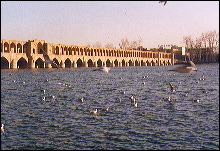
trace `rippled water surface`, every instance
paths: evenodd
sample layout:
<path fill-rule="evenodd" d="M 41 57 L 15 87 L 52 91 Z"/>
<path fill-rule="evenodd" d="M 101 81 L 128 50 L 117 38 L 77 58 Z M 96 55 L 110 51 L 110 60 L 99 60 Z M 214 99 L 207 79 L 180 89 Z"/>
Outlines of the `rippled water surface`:
<path fill-rule="evenodd" d="M 166 71 L 176 66 L 157 67 L 159 66 L 147 67 L 115 67 L 108 73 L 95 71 L 91 68 L 61 69 L 11 70 L 1 70 L 1 121 L 4 125 L 5 130 L 1 137 L 1 149 L 55 149 L 75 149 L 79 150 L 90 149 L 88 150 L 103 149 L 129 150 L 142 149 L 146 150 L 155 149 L 165 150 L 174 149 L 194 149 L 219 150 L 219 64 L 209 64 L 205 65 L 197 65 L 198 72 L 183 74 Z M 130 98 L 132 95 L 138 104 L 138 108 L 134 106 Z M 170 92 L 169 82 L 175 87 L 176 92 Z M 91 110 L 99 110 L 97 115 L 91 114 Z M 164 101 L 170 97 L 172 103 Z M 199 103 L 193 101 L 200 99 Z M 84 103 L 79 99 L 84 98 Z M 105 110 L 109 107 L 108 111 Z"/>

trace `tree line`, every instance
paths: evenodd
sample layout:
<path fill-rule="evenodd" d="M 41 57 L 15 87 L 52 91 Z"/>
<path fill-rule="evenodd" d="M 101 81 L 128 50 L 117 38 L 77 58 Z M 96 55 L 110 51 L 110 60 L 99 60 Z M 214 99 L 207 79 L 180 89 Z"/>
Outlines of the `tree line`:
<path fill-rule="evenodd" d="M 219 62 L 219 33 L 214 30 L 213 31 L 209 31 L 201 34 L 199 38 L 194 39 L 193 40 L 191 36 L 183 37 L 183 39 L 186 49 L 186 53 L 189 53 L 190 55 L 190 59 L 194 61 L 196 63 L 214 63 Z"/>
<path fill-rule="evenodd" d="M 141 47 L 142 39 L 143 38 L 139 38 L 136 40 L 131 41 L 126 38 L 123 38 L 119 44 L 119 48 L 121 49 L 134 50 L 141 50 L 142 46 Z M 98 42 L 91 44 L 89 43 L 85 46 L 90 47 L 99 47 L 99 48 L 103 47 L 101 43 L 99 42 Z M 115 49 L 117 48 L 111 43 L 107 43 L 104 47 L 104 48 Z"/>
<path fill-rule="evenodd" d="M 194 39 L 190 36 L 183 37 L 183 41 L 185 45 L 186 50 L 187 51 L 185 52 L 190 54 L 190 58 L 193 62 L 198 63 L 214 63 L 219 62 L 219 33 L 214 30 L 213 31 L 209 31 L 201 34 L 199 38 Z M 131 41 L 126 38 L 123 38 L 119 44 L 119 48 L 121 49 L 134 50 L 140 50 L 147 51 L 147 48 L 144 48 L 141 44 L 143 40 L 141 38 Z M 160 48 L 152 48 L 151 50 L 164 52 L 172 52 L 172 49 L 179 49 L 178 48 L 178 46 L 174 45 L 173 44 L 171 50 L 164 49 L 164 48 L 159 45 L 157 46 Z M 87 47 L 97 47 L 101 48 L 102 46 L 101 42 L 97 42 L 93 44 L 87 44 Z M 103 47 L 105 48 L 116 49 L 116 48 L 112 43 L 108 43 Z M 181 61 L 183 57 L 185 56 L 181 56 L 181 52 L 177 52 L 177 54 L 176 54 Z"/>

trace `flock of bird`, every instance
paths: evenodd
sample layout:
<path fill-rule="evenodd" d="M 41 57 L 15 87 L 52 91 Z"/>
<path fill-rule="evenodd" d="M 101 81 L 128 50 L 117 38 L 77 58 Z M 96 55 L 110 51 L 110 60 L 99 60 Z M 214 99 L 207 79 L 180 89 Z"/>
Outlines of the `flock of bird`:
<path fill-rule="evenodd" d="M 177 67 L 177 68 L 169 70 L 167 71 L 172 71 L 180 73 L 190 73 L 194 71 L 197 71 L 197 69 L 195 65 L 190 59 L 188 55 L 186 55 L 188 59 L 184 63 L 184 65 L 180 66 Z M 49 63 L 53 66 L 55 66 L 58 70 L 58 65 L 54 62 L 56 61 L 51 60 L 46 52 L 42 49 L 44 58 L 45 59 L 45 63 Z M 106 67 L 100 67 L 92 71 L 100 71 L 108 73 L 111 69 L 112 68 Z M 138 103 L 137 102 L 133 96 L 132 96 L 130 97 L 129 97 L 134 107 L 138 107 Z M 170 103 L 171 104 L 173 104 L 172 100 L 171 102 L 171 97 L 169 96 L 168 98 L 164 98 L 164 101 L 166 101 Z M 170 88 L 170 92 L 174 92 L 175 91 L 174 87 L 170 82 L 169 84 Z M 93 114 L 97 115 L 98 113 L 98 109 L 94 109 L 96 110 L 89 111 Z M 1 129 L 1 133 L 4 133 L 4 124 L 2 124 Z M 198 99 L 193 101 L 198 103 L 201 101 Z M 81 98 L 80 101 L 83 102 L 84 102 L 84 98 Z M 106 111 L 109 111 L 109 107 L 108 108 L 107 106 Z M 45 101 L 45 97 L 43 97 L 42 100 Z M 45 90 L 43 90 L 42 91 L 45 95 Z M 56 96 L 52 96 L 53 99 Z"/>

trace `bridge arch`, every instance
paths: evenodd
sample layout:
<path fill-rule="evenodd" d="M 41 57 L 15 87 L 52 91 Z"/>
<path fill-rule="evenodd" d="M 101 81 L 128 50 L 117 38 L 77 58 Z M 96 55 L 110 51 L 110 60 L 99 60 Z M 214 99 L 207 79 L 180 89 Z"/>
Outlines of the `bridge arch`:
<path fill-rule="evenodd" d="M 59 66 L 60 65 L 58 60 L 55 58 L 52 60 Z M 54 66 L 52 66 L 52 68 L 57 68 Z"/>
<path fill-rule="evenodd" d="M 17 62 L 17 68 L 23 68 L 21 69 L 26 68 L 29 67 L 26 65 L 28 65 L 26 60 L 22 57 L 23 58 L 20 58 Z"/>
<path fill-rule="evenodd" d="M 108 59 L 107 58 L 106 65 L 107 67 L 111 67 L 111 61 Z"/>
<path fill-rule="evenodd" d="M 99 67 L 103 66 L 102 63 L 102 62 L 100 58 L 97 62 L 97 66 Z"/>
<path fill-rule="evenodd" d="M 92 60 L 90 59 L 87 61 L 88 67 L 94 67 L 94 64 Z"/>
<path fill-rule="evenodd" d="M 152 66 L 156 66 L 156 64 L 152 59 L 151 64 Z"/>
<path fill-rule="evenodd" d="M 139 66 L 139 61 L 137 60 L 135 60 L 135 66 Z"/>
<path fill-rule="evenodd" d="M 141 62 L 141 66 L 146 66 L 146 64 L 142 59 Z"/>
<path fill-rule="evenodd" d="M 128 62 L 129 67 L 130 66 L 134 66 L 133 62 L 130 60 Z"/>
<path fill-rule="evenodd" d="M 1 57 L 1 69 L 9 69 L 10 68 L 9 63 L 9 62 L 5 57 Z"/>
<path fill-rule="evenodd" d="M 122 61 L 122 65 L 123 67 L 126 66 L 126 63 L 124 59 Z"/>
<path fill-rule="evenodd" d="M 83 61 L 79 58 L 76 63 L 77 65 L 77 67 L 83 67 Z"/>
<path fill-rule="evenodd" d="M 115 67 L 118 67 L 119 65 L 119 63 L 117 59 L 115 59 L 114 64 Z"/>
<path fill-rule="evenodd" d="M 38 58 L 35 62 L 35 68 L 44 68 L 44 61 L 40 58 Z"/>
<path fill-rule="evenodd" d="M 71 65 L 71 60 L 68 58 L 67 58 L 64 63 L 65 64 L 65 68 L 69 68 L 73 65 Z"/>

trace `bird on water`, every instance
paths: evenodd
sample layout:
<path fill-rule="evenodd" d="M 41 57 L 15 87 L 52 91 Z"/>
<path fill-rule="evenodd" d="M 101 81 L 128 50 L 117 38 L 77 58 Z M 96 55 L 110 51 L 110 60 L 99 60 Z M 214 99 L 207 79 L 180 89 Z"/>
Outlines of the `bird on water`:
<path fill-rule="evenodd" d="M 98 112 L 98 110 L 96 108 L 95 110 L 89 111 L 93 114 L 97 114 Z"/>
<path fill-rule="evenodd" d="M 92 70 L 95 71 L 100 71 L 107 72 L 107 73 L 112 69 L 108 67 L 103 66 L 105 67 L 100 67 L 96 69 Z"/>
<path fill-rule="evenodd" d="M 185 55 L 188 57 L 188 61 L 187 61 L 183 64 L 185 65 L 179 66 L 177 68 L 169 70 L 167 71 L 173 71 L 181 73 L 190 73 L 194 71 L 197 71 L 197 69 L 195 65 L 190 59 L 188 55 Z"/>
<path fill-rule="evenodd" d="M 56 67 L 58 70 L 58 66 L 55 61 L 51 60 L 46 52 L 42 49 L 41 49 L 43 52 L 43 56 L 45 60 L 45 64 L 46 63 L 52 64 L 51 65 Z"/>
<path fill-rule="evenodd" d="M 1 133 L 4 133 L 4 124 L 2 124 L 1 129 Z"/>

